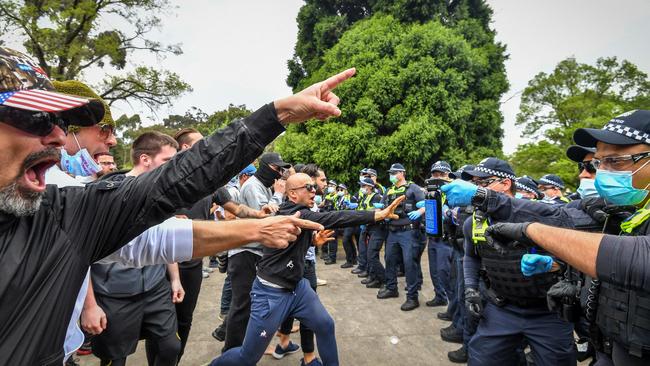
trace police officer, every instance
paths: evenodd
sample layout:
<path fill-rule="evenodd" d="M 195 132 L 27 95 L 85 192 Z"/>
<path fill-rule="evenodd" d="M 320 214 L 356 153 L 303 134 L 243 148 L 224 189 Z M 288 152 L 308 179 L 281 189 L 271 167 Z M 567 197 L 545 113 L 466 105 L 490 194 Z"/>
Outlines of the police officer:
<path fill-rule="evenodd" d="M 386 188 L 378 182 L 377 181 L 377 171 L 373 168 L 366 168 L 362 172 L 363 178 L 368 178 L 372 179 L 374 184 L 375 184 L 375 189 L 376 193 L 379 193 L 382 197 L 386 192 Z"/>
<path fill-rule="evenodd" d="M 337 189 L 338 185 L 336 181 L 332 180 L 329 180 L 325 191 L 325 195 L 322 203 L 320 209 L 321 212 L 330 212 L 336 210 L 336 203 L 338 198 L 337 193 Z M 325 260 L 329 259 L 328 249 L 329 251 L 329 245 L 325 245 L 320 248 L 321 250 L 321 259 Z M 317 255 L 319 249 L 317 246 L 315 249 Z M 337 237 L 340 236 L 337 231 Z"/>
<path fill-rule="evenodd" d="M 647 208 L 649 195 L 647 189 L 650 185 L 650 110 L 636 110 L 614 118 L 601 129 L 578 129 L 574 135 L 575 142 L 582 146 L 597 147 L 594 162 L 598 170 L 596 174 L 596 185 L 599 195 L 613 205 L 634 205 L 638 210 L 610 232 L 620 231 L 620 236 L 585 233 L 537 224 L 509 224 L 493 228 L 495 235 L 515 240 L 529 240 L 551 251 L 585 274 L 598 278 L 600 286 L 592 290 L 592 300 L 587 308 L 587 315 L 595 313 L 594 319 L 600 334 L 592 338 L 602 351 L 611 354 L 611 360 L 600 353 L 596 365 L 650 365 L 650 318 L 647 306 L 650 302 L 650 273 L 648 269 L 650 249 L 650 212 Z"/>
<path fill-rule="evenodd" d="M 386 286 L 379 291 L 377 298 L 382 299 L 399 297 L 397 286 L 397 267 L 399 248 L 401 248 L 405 271 L 407 293 L 406 300 L 400 308 L 404 311 L 409 311 L 419 307 L 418 292 L 419 280 L 418 276 L 419 266 L 417 259 L 419 255 L 421 236 L 420 226 L 424 208 L 416 209 L 416 202 L 424 200 L 424 192 L 421 187 L 410 181 L 406 181 L 406 171 L 403 165 L 399 163 L 391 164 L 389 172 L 390 180 L 393 185 L 382 199 L 382 203 L 387 206 L 400 196 L 407 196 L 395 213 L 400 217 L 396 220 L 391 220 L 388 224 L 388 233 L 386 243 Z"/>
<path fill-rule="evenodd" d="M 491 245 L 484 237 L 485 228 L 504 218 L 490 213 L 482 206 L 464 223 L 465 247 L 464 269 L 465 285 L 465 300 L 468 312 L 480 318 L 478 328 L 468 344 L 469 364 L 486 365 L 510 365 L 517 362 L 523 342 L 527 341 L 532 348 L 535 365 L 576 365 L 573 345 L 573 325 L 561 319 L 557 312 L 548 311 L 546 300 L 547 290 L 558 281 L 557 272 L 547 272 L 528 277 L 522 274 L 522 257 L 530 251 L 515 245 L 503 246 Z M 496 158 L 486 158 L 475 169 L 463 173 L 464 178 L 471 178 L 478 187 L 471 190 L 477 197 L 475 201 L 483 203 L 488 191 L 500 192 L 508 197 L 515 197 L 515 174 L 507 162 Z M 484 307 L 479 288 L 479 273 L 482 267 L 485 272 L 487 290 L 483 292 L 488 301 Z M 456 201 L 453 192 L 453 183 L 442 188 L 453 205 Z M 552 259 L 544 264 L 548 268 L 557 268 L 557 263 Z M 546 254 L 540 247 L 529 250 L 535 255 Z M 517 211 L 517 216 L 525 216 L 527 211 Z M 543 209 L 546 205 L 531 203 Z"/>
<path fill-rule="evenodd" d="M 362 228 L 362 235 L 360 239 L 360 250 L 363 243 L 367 244 L 367 259 L 368 277 L 360 282 L 368 288 L 381 288 L 385 282 L 385 269 L 380 260 L 380 252 L 386 237 L 386 226 L 384 222 L 378 222 L 368 225 Z M 376 186 L 374 182 L 371 178 L 365 178 L 359 182 L 363 195 L 363 199 L 359 204 L 359 210 L 374 210 L 382 207 L 381 203 L 382 195 L 376 192 Z"/>
<path fill-rule="evenodd" d="M 578 164 L 580 184 L 575 193 L 568 197 L 573 200 L 575 200 L 592 196 L 596 196 L 597 192 L 595 186 L 596 168 L 593 163 L 593 160 L 596 149 L 577 145 L 573 145 L 568 148 L 566 153 L 567 157 Z"/>
<path fill-rule="evenodd" d="M 538 189 L 545 195 L 541 202 L 552 204 L 557 204 L 562 205 L 571 201 L 563 195 L 563 191 L 565 187 L 563 180 L 559 176 L 552 174 L 547 174 L 538 179 Z"/>
<path fill-rule="evenodd" d="M 346 261 L 351 263 L 357 260 L 357 253 L 354 240 L 357 239 L 359 234 L 358 227 L 347 227 L 340 230 L 343 240 L 343 247 L 346 254 Z M 347 210 L 353 210 L 357 208 L 358 204 L 355 199 L 348 193 L 348 189 L 346 185 L 340 182 L 337 187 L 335 207 L 336 211 Z M 327 265 L 335 264 L 338 250 L 338 240 L 328 242 L 328 248 L 329 258 L 323 262 Z"/>
<path fill-rule="evenodd" d="M 517 178 L 515 182 L 516 188 L 516 192 L 515 196 L 516 198 L 532 200 L 538 200 L 542 199 L 543 195 L 538 189 L 538 184 L 535 180 L 528 176 L 524 175 L 524 176 Z"/>
<path fill-rule="evenodd" d="M 428 244 L 429 270 L 432 283 L 434 287 L 435 297 L 431 300 L 426 302 L 426 305 L 430 307 L 444 306 L 448 304 L 450 295 L 455 292 L 455 288 L 452 292 L 450 285 L 450 272 L 452 249 L 449 243 L 441 237 L 433 237 L 429 236 L 427 240 Z M 452 171 L 449 163 L 445 161 L 437 161 L 431 167 L 431 178 L 449 180 L 449 175 Z"/>
<path fill-rule="evenodd" d="M 447 353 L 448 358 L 451 362 L 458 363 L 466 363 L 468 359 L 467 352 L 467 345 L 476 329 L 478 319 L 469 315 L 466 311 L 464 293 L 465 289 L 463 265 L 464 249 L 464 242 L 463 225 L 465 221 L 473 215 L 474 207 L 470 205 L 466 206 L 451 208 L 451 220 L 454 226 L 453 231 L 450 231 L 450 242 L 454 250 L 452 274 L 454 278 L 452 282 L 456 287 L 457 301 L 451 301 L 446 311 L 437 314 L 437 317 L 442 320 L 448 320 L 452 322 L 450 328 L 454 330 L 453 335 L 459 330 L 462 334 L 462 341 L 460 342 L 454 337 L 450 337 L 448 333 L 443 336 L 443 329 L 441 329 L 441 339 L 455 343 L 463 343 L 459 349 Z M 462 179 L 462 172 L 476 169 L 474 165 L 467 164 L 463 166 L 457 171 L 448 175 L 452 179 Z"/>

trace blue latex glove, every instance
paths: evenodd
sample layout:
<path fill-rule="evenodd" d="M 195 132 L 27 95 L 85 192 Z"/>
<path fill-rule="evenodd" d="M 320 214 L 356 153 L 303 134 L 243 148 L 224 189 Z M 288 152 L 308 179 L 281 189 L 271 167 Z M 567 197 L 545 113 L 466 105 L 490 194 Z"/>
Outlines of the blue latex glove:
<path fill-rule="evenodd" d="M 356 209 L 358 207 L 358 203 L 354 203 L 348 202 L 347 205 L 348 208 L 351 209 Z"/>
<path fill-rule="evenodd" d="M 410 220 L 412 221 L 416 221 L 423 215 L 417 210 L 413 211 L 412 211 L 407 214 Z"/>
<path fill-rule="evenodd" d="M 373 207 L 376 209 L 381 209 L 385 208 L 385 205 L 382 203 L 373 203 Z"/>
<path fill-rule="evenodd" d="M 448 205 L 452 207 L 467 206 L 471 204 L 471 198 L 475 195 L 478 188 L 477 186 L 471 183 L 458 179 L 448 184 L 442 186 L 441 189 L 446 195 Z"/>
<path fill-rule="evenodd" d="M 425 200 L 421 200 L 416 203 L 416 208 L 420 209 L 421 208 L 425 207 Z"/>
<path fill-rule="evenodd" d="M 526 254 L 522 256 L 521 265 L 521 270 L 524 276 L 530 276 L 534 275 L 548 272 L 551 270 L 553 262 L 553 258 L 549 256 L 536 254 Z"/>

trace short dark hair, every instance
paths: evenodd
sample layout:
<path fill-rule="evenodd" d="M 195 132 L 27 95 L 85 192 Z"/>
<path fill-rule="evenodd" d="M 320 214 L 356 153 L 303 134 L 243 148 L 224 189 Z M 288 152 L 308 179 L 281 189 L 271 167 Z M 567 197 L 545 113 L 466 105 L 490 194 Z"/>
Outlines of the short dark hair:
<path fill-rule="evenodd" d="M 174 139 L 178 144 L 180 146 L 184 144 L 188 144 L 188 146 L 190 142 L 190 138 L 189 135 L 193 133 L 200 133 L 197 129 L 193 128 L 184 128 L 175 133 L 174 138 Z"/>
<path fill-rule="evenodd" d="M 316 164 L 312 163 L 308 164 L 307 164 L 303 167 L 301 172 L 306 174 L 308 175 L 312 178 L 316 178 L 321 174 L 318 172 L 322 170 Z"/>
<path fill-rule="evenodd" d="M 144 154 L 154 157 L 161 152 L 163 146 L 170 146 L 177 150 L 179 147 L 178 143 L 171 136 L 155 131 L 150 132 L 146 132 L 137 137 L 132 144 L 131 156 L 134 166 L 138 164 L 140 156 Z"/>

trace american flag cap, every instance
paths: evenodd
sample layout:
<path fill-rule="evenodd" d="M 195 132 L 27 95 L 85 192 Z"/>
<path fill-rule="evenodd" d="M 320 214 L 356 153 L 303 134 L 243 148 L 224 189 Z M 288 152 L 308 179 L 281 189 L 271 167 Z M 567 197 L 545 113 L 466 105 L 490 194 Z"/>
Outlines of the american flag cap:
<path fill-rule="evenodd" d="M 59 113 L 64 120 L 72 125 L 89 126 L 97 124 L 104 117 L 104 107 L 102 102 L 96 99 L 89 99 L 56 92 L 54 87 L 45 72 L 34 60 L 20 52 L 8 48 L 0 47 L 0 105 L 28 111 L 38 112 Z"/>

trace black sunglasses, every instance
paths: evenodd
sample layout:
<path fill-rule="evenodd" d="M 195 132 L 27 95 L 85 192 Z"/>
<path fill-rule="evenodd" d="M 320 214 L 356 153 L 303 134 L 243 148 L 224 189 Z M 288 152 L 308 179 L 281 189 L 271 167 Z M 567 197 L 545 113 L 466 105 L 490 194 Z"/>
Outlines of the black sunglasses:
<path fill-rule="evenodd" d="M 60 115 L 55 113 L 28 111 L 6 106 L 0 106 L 0 122 L 4 123 L 18 129 L 33 135 L 42 136 L 46 136 L 51 133 L 55 126 L 59 126 L 67 134 L 68 123 L 62 119 Z"/>
<path fill-rule="evenodd" d="M 596 173 L 597 170 L 592 160 L 586 160 L 588 161 L 579 162 L 578 164 L 579 172 L 581 172 L 584 170 L 585 170 L 589 173 L 593 174 Z"/>
<path fill-rule="evenodd" d="M 304 188 L 305 189 L 308 191 L 314 191 L 314 193 L 317 189 L 317 185 L 313 184 L 306 184 L 303 186 L 290 189 L 292 190 L 296 190 Z"/>

